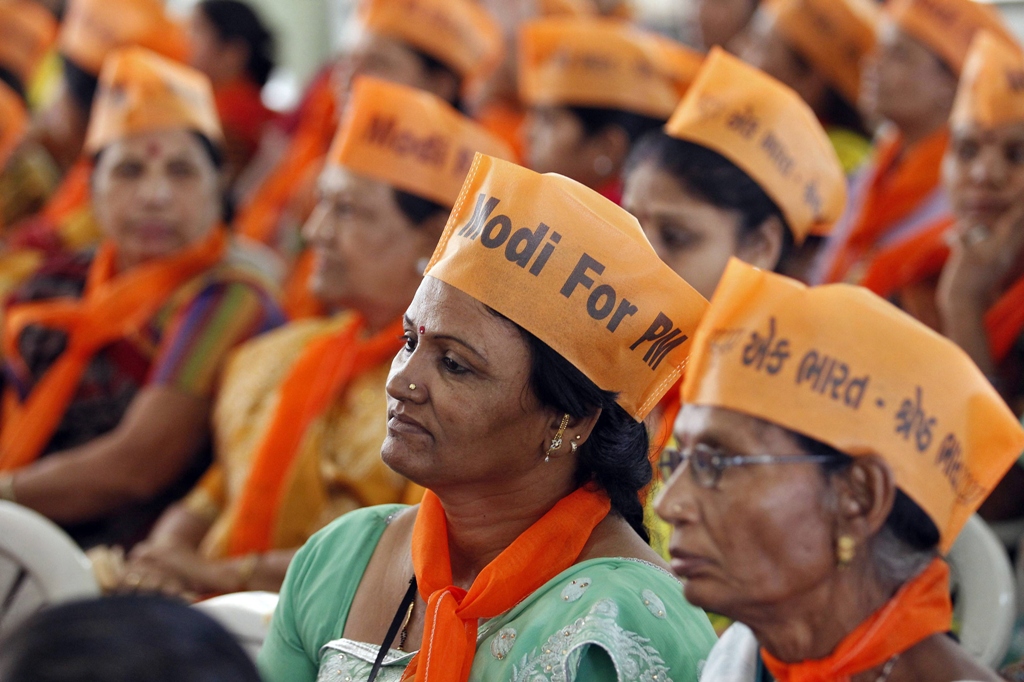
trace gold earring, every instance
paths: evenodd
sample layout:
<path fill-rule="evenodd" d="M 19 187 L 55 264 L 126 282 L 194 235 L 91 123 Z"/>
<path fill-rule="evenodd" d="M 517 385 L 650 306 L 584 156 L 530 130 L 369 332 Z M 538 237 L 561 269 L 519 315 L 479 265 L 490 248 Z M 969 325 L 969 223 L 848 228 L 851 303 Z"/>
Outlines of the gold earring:
<path fill-rule="evenodd" d="M 856 543 L 854 537 L 847 535 L 842 535 L 837 540 L 836 555 L 839 567 L 844 568 L 848 567 L 852 562 L 856 554 Z"/>
<path fill-rule="evenodd" d="M 568 424 L 570 416 L 567 412 L 562 419 L 558 430 L 545 456 L 545 462 L 550 461 L 550 457 L 553 452 L 560 449 L 563 443 L 564 432 Z"/>

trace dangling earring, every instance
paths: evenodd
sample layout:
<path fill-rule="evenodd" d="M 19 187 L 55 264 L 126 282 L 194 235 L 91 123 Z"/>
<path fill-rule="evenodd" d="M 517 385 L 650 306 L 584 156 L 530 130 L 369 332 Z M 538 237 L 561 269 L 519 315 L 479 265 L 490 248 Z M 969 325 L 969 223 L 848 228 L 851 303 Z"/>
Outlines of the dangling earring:
<path fill-rule="evenodd" d="M 551 454 L 562 447 L 564 432 L 568 424 L 570 416 L 567 412 L 562 419 L 558 430 L 545 456 L 544 461 L 549 463 Z"/>
<path fill-rule="evenodd" d="M 842 535 L 837 539 L 836 554 L 838 564 L 840 568 L 847 568 L 852 562 L 856 554 L 856 543 L 853 537 L 848 535 Z"/>
<path fill-rule="evenodd" d="M 606 177 L 611 174 L 614 166 L 611 158 L 606 155 L 602 155 L 595 158 L 593 164 L 595 172 L 602 177 Z"/>

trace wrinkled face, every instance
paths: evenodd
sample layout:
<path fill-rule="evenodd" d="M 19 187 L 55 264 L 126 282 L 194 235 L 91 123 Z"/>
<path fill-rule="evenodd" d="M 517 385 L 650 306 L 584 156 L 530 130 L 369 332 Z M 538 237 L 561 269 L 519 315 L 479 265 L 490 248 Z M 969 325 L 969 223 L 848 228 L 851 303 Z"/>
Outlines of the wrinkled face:
<path fill-rule="evenodd" d="M 309 284 L 313 294 L 331 306 L 364 309 L 374 306 L 404 306 L 411 298 L 420 280 L 416 260 L 431 252 L 434 232 L 416 227 L 396 204 L 393 188 L 388 184 L 358 175 L 338 166 L 328 165 L 320 176 L 319 185 L 320 197 L 315 209 L 303 228 L 303 234 L 313 250 L 315 263 Z"/>
<path fill-rule="evenodd" d="M 875 54 L 868 59 L 863 75 L 861 109 L 868 115 L 889 120 L 899 126 L 934 117 L 936 110 L 948 115 L 957 84 L 957 77 L 923 44 L 898 29 L 891 23 L 885 23 L 880 33 L 879 44 Z"/>
<path fill-rule="evenodd" d="M 997 219 L 1024 193 L 1024 123 L 1014 123 L 986 129 L 976 125 L 962 126 L 953 130 L 952 140 L 943 165 L 944 183 L 960 223 L 968 228 L 981 224 L 992 229 Z"/>
<path fill-rule="evenodd" d="M 382 448 L 382 458 L 389 467 L 418 484 L 436 491 L 450 486 L 472 486 L 515 479 L 541 466 L 552 413 L 541 407 L 529 384 L 531 356 L 528 344 L 511 322 L 496 316 L 472 297 L 434 278 L 425 277 L 406 314 L 406 346 L 394 359 L 386 388 L 388 396 L 388 432 Z"/>
<path fill-rule="evenodd" d="M 685 597 L 695 605 L 739 620 L 805 594 L 826 583 L 836 570 L 833 535 L 836 513 L 831 507 L 827 480 L 816 463 L 740 466 L 725 469 L 715 490 L 698 487 L 685 463 L 670 478 L 656 504 L 657 512 L 674 527 L 670 543 L 673 570 L 685 581 Z M 681 449 L 702 443 L 733 455 L 770 454 L 783 455 L 804 454 L 791 435 L 782 428 L 730 410 L 685 405 L 676 421 L 675 434 Z"/>
<path fill-rule="evenodd" d="M 726 47 L 746 26 L 750 20 L 757 5 L 754 0 L 694 0 L 698 31 L 702 43 L 707 50 L 716 45 Z"/>
<path fill-rule="evenodd" d="M 649 161 L 639 164 L 626 178 L 623 197 L 623 207 L 638 219 L 648 239 L 661 259 L 706 298 L 710 298 L 718 284 L 730 257 L 737 255 L 741 218 L 738 212 L 717 207 L 693 194 L 671 175 L 654 163 Z"/>
<path fill-rule="evenodd" d="M 102 151 L 93 174 L 92 195 L 96 216 L 105 234 L 117 244 L 124 265 L 133 265 L 147 260 L 171 255 L 205 238 L 219 221 L 221 206 L 219 175 L 209 155 L 195 135 L 185 130 L 172 130 L 138 134 L 112 143 Z"/>
<path fill-rule="evenodd" d="M 582 151 L 585 144 L 585 130 L 579 118 L 565 107 L 532 107 L 525 122 L 526 152 L 526 160 L 530 169 L 540 173 L 558 173 L 578 181 L 593 174 L 592 170 L 584 167 L 589 157 Z"/>

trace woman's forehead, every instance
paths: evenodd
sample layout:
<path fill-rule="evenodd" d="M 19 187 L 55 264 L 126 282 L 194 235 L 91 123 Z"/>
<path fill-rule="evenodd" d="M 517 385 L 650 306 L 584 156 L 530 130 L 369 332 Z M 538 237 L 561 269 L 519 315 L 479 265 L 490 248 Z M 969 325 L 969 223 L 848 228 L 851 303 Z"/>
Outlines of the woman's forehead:
<path fill-rule="evenodd" d="M 778 447 L 794 448 L 796 444 L 792 435 L 786 428 L 753 416 L 724 408 L 696 405 L 684 405 L 678 414 L 674 427 L 674 434 L 679 443 L 691 443 L 703 440 L 709 440 L 741 450 L 752 449 L 756 446 L 764 446 L 758 449 Z"/>
<path fill-rule="evenodd" d="M 433 277 L 425 276 L 406 314 L 408 321 L 418 328 L 422 326 L 427 335 L 455 336 L 481 351 L 482 355 L 489 356 L 488 348 L 502 354 L 507 354 L 513 350 L 526 351 L 525 339 L 517 333 L 514 325 L 506 319 L 496 314 L 474 298 L 454 287 Z"/>

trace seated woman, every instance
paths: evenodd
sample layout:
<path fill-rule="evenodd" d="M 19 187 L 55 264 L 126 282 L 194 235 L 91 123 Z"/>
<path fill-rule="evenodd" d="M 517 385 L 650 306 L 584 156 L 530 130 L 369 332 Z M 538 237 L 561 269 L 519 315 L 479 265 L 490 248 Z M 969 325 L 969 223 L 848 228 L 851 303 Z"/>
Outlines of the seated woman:
<path fill-rule="evenodd" d="M 4 317 L 4 393 L 0 431 L 0 498 L 21 502 L 63 525 L 82 546 L 104 543 L 128 546 L 142 538 L 160 510 L 187 490 L 208 462 L 207 437 L 213 391 L 223 358 L 237 344 L 283 321 L 277 307 L 256 274 L 236 263 L 236 253 L 220 221 L 220 129 L 208 80 L 201 74 L 139 47 L 113 53 L 105 66 L 85 148 L 95 159 L 91 197 L 106 239 L 98 250 L 53 259 L 20 289 Z"/>
<path fill-rule="evenodd" d="M 387 385 L 388 433 L 381 452 L 386 465 L 427 489 L 420 507 L 382 506 L 349 513 L 318 534 L 299 553 L 290 567 L 259 663 L 268 682 L 345 678 L 368 681 L 373 661 L 382 661 L 381 679 L 486 680 L 559 676 L 569 680 L 695 679 L 714 636 L 705 615 L 682 600 L 679 586 L 648 545 L 638 493 L 651 478 L 643 416 L 678 377 L 690 346 L 686 341 L 706 307 L 706 301 L 656 258 L 634 218 L 592 191 L 562 176 L 544 176 L 479 154 L 404 321 L 405 345 L 393 362 Z"/>
<path fill-rule="evenodd" d="M 520 96 L 528 111 L 524 128 L 526 165 L 539 173 L 560 173 L 620 203 L 622 189 L 620 173 L 632 145 L 642 134 L 659 127 L 669 118 L 700 66 L 702 56 L 679 44 L 615 19 L 553 18 L 530 21 L 520 28 L 518 77 Z"/>
<path fill-rule="evenodd" d="M 261 92 L 274 67 L 274 37 L 252 8 L 240 0 L 203 0 L 194 8 L 188 25 L 191 45 L 190 65 L 208 76 L 213 86 L 219 114 L 224 128 L 227 163 L 226 175 L 230 186 L 246 168 L 258 149 L 264 132 L 276 115 L 262 103 Z"/>
<path fill-rule="evenodd" d="M 695 337 L 683 387 L 683 408 L 674 428 L 680 449 L 666 451 L 663 462 L 669 482 L 657 504 L 658 512 L 674 526 L 671 548 L 673 570 L 685 580 L 684 594 L 691 602 L 738 620 L 715 646 L 701 679 L 709 682 L 765 680 L 931 682 L 998 680 L 946 635 L 952 620 L 948 566 L 938 557 L 949 550 L 961 528 L 1024 447 L 1024 430 L 978 368 L 953 344 L 865 289 L 843 285 L 814 288 L 733 260 Z"/>
<path fill-rule="evenodd" d="M 915 260 L 929 268 L 934 275 L 939 273 L 935 303 L 941 331 L 966 351 L 1019 415 L 1024 413 L 1024 226 L 1024 95 L 1008 79 L 1024 76 L 1024 60 L 1019 51 L 987 33 L 976 38 L 965 67 L 951 121 L 951 144 L 944 163 L 944 183 L 951 201 L 955 221 L 934 239 L 932 248 L 919 250 Z M 1024 517 L 1024 468 L 1013 467 L 981 510 L 986 518 L 997 520 Z"/>
<path fill-rule="evenodd" d="M 789 86 L 807 102 L 825 128 L 847 175 L 853 174 L 866 160 L 871 150 L 871 134 L 859 108 L 862 66 L 875 48 L 881 17 L 874 0 L 782 0 L 762 5 L 750 27 L 747 43 L 741 55 L 749 63 Z"/>
<path fill-rule="evenodd" d="M 309 288 L 334 314 L 328 318 L 297 321 L 246 344 L 230 360 L 212 419 L 217 462 L 193 494 L 168 510 L 145 543 L 136 548 L 119 580 L 121 587 L 198 594 L 249 589 L 279 590 L 292 555 L 312 534 L 343 513 L 365 506 L 419 499 L 420 492 L 380 461 L 380 448 L 386 434 L 385 385 L 390 363 L 403 344 L 401 317 L 420 283 L 423 266 L 434 249 L 461 188 L 474 151 L 509 156 L 506 146 L 436 97 L 415 89 L 367 78 L 357 82 L 320 183 L 321 201 L 304 230 L 316 259 Z"/>

